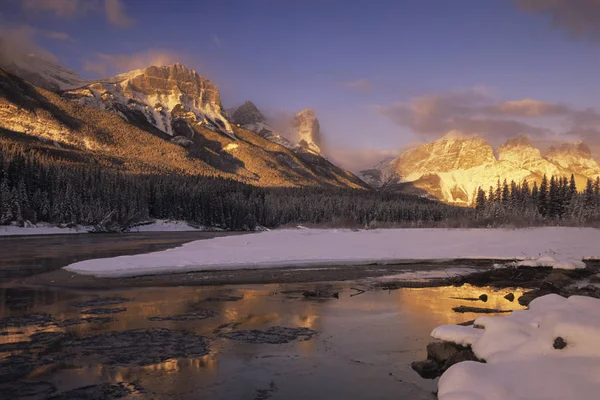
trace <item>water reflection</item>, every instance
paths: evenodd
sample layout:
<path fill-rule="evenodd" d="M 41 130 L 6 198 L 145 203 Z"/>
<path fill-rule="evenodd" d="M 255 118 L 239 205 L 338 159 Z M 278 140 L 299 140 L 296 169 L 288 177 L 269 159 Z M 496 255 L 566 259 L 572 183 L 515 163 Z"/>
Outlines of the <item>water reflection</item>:
<path fill-rule="evenodd" d="M 148 398 L 214 399 L 253 398 L 257 392 L 276 386 L 271 398 L 291 399 L 310 398 L 364 398 L 376 393 L 385 398 L 429 399 L 435 383 L 422 380 L 409 369 L 410 361 L 421 358 L 432 328 L 440 324 L 462 322 L 476 315 L 454 313 L 451 308 L 461 305 L 506 309 L 520 308 L 517 302 L 512 303 L 502 298 L 508 291 L 494 291 L 489 288 L 459 287 L 370 291 L 354 297 L 349 284 L 338 283 L 335 290 L 340 292 L 340 299 L 310 300 L 302 298 L 302 289 L 314 289 L 314 285 L 262 285 L 231 287 L 196 288 L 192 287 L 135 289 L 96 293 L 69 291 L 50 292 L 42 290 L 5 291 L 0 299 L 0 317 L 32 313 L 50 313 L 55 320 L 80 318 L 82 309 L 68 304 L 98 297 L 121 296 L 132 300 L 126 303 L 106 307 L 127 307 L 126 312 L 110 315 L 116 321 L 104 323 L 86 323 L 65 327 L 34 325 L 1 329 L 11 334 L 0 337 L 0 344 L 21 342 L 36 332 L 63 332 L 76 337 L 85 337 L 99 333 L 136 329 L 163 328 L 188 331 L 209 338 L 211 351 L 202 357 L 170 359 L 149 365 L 133 366 L 106 365 L 98 362 L 93 353 L 38 367 L 30 374 L 28 379 L 50 381 L 61 391 L 101 382 L 138 382 L 146 391 Z M 244 343 L 219 337 L 220 332 L 235 330 L 264 330 L 273 326 L 309 328 L 320 332 L 316 339 L 277 345 Z M 204 310 L 214 312 L 217 316 L 199 320 L 165 321 L 149 321 L 147 317 L 180 315 Z M 483 293 L 489 295 L 487 303 L 458 301 L 455 297 L 477 297 Z M 17 307 L 9 306 L 13 294 L 26 299 Z M 513 290 L 516 297 L 522 292 Z"/>

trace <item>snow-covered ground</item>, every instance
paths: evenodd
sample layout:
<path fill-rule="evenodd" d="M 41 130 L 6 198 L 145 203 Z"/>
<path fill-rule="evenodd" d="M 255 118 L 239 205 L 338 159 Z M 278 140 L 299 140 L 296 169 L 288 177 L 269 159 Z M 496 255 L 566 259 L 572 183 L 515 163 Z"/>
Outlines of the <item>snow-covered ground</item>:
<path fill-rule="evenodd" d="M 146 224 L 133 227 L 129 229 L 129 232 L 170 232 L 199 231 L 203 231 L 210 230 L 205 227 L 201 226 L 197 227 L 190 226 L 187 222 L 183 221 L 165 220 L 155 220 L 150 224 Z"/>
<path fill-rule="evenodd" d="M 38 224 L 22 227 L 11 225 L 6 226 L 0 225 L 0 236 L 29 235 L 48 235 L 59 234 L 88 233 L 94 228 L 91 226 L 64 227 L 43 223 Z M 128 232 L 175 232 L 198 231 L 217 231 L 221 229 L 217 228 L 208 228 L 203 226 L 193 227 L 184 221 L 166 220 L 155 220 L 151 223 L 137 226 L 130 228 Z"/>
<path fill-rule="evenodd" d="M 87 226 L 63 227 L 47 224 L 38 224 L 36 225 L 22 227 L 10 225 L 0 225 L 0 236 L 30 235 L 46 235 L 67 234 L 86 233 L 92 228 Z"/>
<path fill-rule="evenodd" d="M 516 311 L 507 316 L 495 317 L 480 317 L 475 320 L 475 325 L 482 325 L 484 329 L 446 325 L 436 328 L 432 333 L 433 337 L 462 344 L 470 344 L 477 357 L 487 362 L 483 363 L 468 361 L 453 366 L 440 377 L 438 396 L 440 400 L 531 400 L 598 399 L 600 395 L 600 299 L 578 296 L 572 296 L 568 299 L 552 294 L 535 299 L 531 302 L 528 310 Z M 555 346 L 558 337 L 566 343 L 566 347 Z"/>
<path fill-rule="evenodd" d="M 512 230 L 490 229 L 389 229 L 354 231 L 350 230 L 321 230 L 315 229 L 275 230 L 252 235 L 231 236 L 191 242 L 174 249 L 146 254 L 83 261 L 69 265 L 66 269 L 74 272 L 101 277 L 114 277 L 208 270 L 343 265 L 389 264 L 422 260 L 484 259 L 520 260 L 545 258 L 544 265 L 567 267 L 583 267 L 582 257 L 600 256 L 600 230 L 588 228 L 553 228 L 516 229 Z"/>

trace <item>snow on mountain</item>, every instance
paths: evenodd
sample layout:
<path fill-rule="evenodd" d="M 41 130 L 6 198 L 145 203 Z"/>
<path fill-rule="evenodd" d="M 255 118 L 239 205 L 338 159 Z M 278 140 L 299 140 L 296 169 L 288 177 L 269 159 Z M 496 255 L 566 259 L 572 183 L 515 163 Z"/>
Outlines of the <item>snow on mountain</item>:
<path fill-rule="evenodd" d="M 194 134 L 184 122 L 201 125 L 214 131 L 223 133 L 235 139 L 233 130 L 222 107 L 218 89 L 212 82 L 179 64 L 159 67 L 153 66 L 95 82 L 84 87 L 66 92 L 64 96 L 83 105 L 115 112 L 131 122 L 135 121 L 149 124 L 170 135 L 187 137 Z"/>
<path fill-rule="evenodd" d="M 0 39 L 0 67 L 28 81 L 37 86 L 53 91 L 59 91 L 71 89 L 85 85 L 89 82 L 81 78 L 73 71 L 59 65 L 49 58 L 24 51 L 4 40 Z"/>
<path fill-rule="evenodd" d="M 507 161 L 521 168 L 534 172 L 543 176 L 544 174 L 548 176 L 566 174 L 569 172 L 544 158 L 543 158 L 539 149 L 533 147 L 529 139 L 523 136 L 519 136 L 509 140 L 503 145 L 498 148 L 498 160 L 503 161 Z"/>
<path fill-rule="evenodd" d="M 590 177 L 594 177 L 600 175 L 600 166 L 592 157 L 590 148 L 584 142 L 577 142 L 573 143 L 564 143 L 557 147 L 551 147 L 546 156 L 549 160 L 565 169 Z"/>
<path fill-rule="evenodd" d="M 410 190 L 454 204 L 465 205 L 473 205 L 479 186 L 487 191 L 490 186 L 496 187 L 498 181 L 540 181 L 543 175 L 554 175 L 569 176 L 574 173 L 579 185 L 589 177 L 594 177 L 600 175 L 600 167 L 591 157 L 591 153 L 585 144 L 580 143 L 563 145 L 550 151 L 546 157 L 524 137 L 518 137 L 508 141 L 497 149 L 497 158 L 493 149 L 484 139 L 473 136 L 465 136 L 455 130 L 436 141 L 427 143 L 405 152 L 396 159 L 387 161 L 369 170 L 361 171 L 359 176 L 374 187 L 389 187 L 399 190 Z"/>

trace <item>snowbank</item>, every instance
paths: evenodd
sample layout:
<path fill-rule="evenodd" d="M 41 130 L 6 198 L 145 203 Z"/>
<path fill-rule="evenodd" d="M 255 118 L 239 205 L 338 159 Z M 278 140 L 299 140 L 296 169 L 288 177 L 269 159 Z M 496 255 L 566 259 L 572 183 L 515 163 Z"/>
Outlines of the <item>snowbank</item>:
<path fill-rule="evenodd" d="M 440 377 L 438 395 L 440 400 L 474 400 L 537 399 L 559 400 L 570 399 L 597 399 L 600 392 L 600 300 L 581 296 L 573 296 L 568 299 L 555 295 L 546 295 L 530 302 L 529 310 L 515 311 L 511 315 L 500 317 L 478 317 L 475 324 L 484 326 L 484 330 L 467 327 L 440 326 L 431 333 L 434 337 L 463 344 L 471 344 L 476 357 L 486 360 L 486 364 L 469 361 L 455 364 Z"/>
<path fill-rule="evenodd" d="M 551 252 L 554 259 L 562 263 L 577 262 L 584 256 L 600 255 L 600 230 L 572 228 L 537 228 L 520 230 L 462 229 L 388 229 L 358 231 L 346 230 L 316 230 L 306 229 L 269 231 L 251 235 L 231 236 L 191 242 L 177 248 L 154 253 L 84 261 L 69 265 L 66 269 L 74 272 L 101 277 L 113 277 L 208 270 L 343 265 L 389 264 L 425 260 L 482 259 L 522 260 Z"/>
<path fill-rule="evenodd" d="M 86 233 L 92 228 L 87 226 L 63 227 L 47 224 L 36 224 L 38 225 L 33 225 L 22 227 L 10 225 L 5 226 L 0 224 L 0 236 L 30 235 L 46 235 L 67 234 Z"/>
<path fill-rule="evenodd" d="M 187 222 L 183 221 L 167 220 L 156 220 L 149 224 L 140 225 L 130 228 L 128 232 L 174 232 L 197 231 L 204 231 L 208 230 L 205 226 L 196 227 L 190 226 Z"/>

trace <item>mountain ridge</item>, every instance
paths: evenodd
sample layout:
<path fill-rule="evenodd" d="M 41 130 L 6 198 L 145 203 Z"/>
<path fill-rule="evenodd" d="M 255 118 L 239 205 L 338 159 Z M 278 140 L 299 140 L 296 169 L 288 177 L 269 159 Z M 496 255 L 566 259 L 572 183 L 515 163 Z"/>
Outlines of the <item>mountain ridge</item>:
<path fill-rule="evenodd" d="M 75 154 L 85 153 L 84 158 L 117 169 L 140 173 L 168 173 L 201 174 L 226 178 L 261 186 L 286 187 L 317 187 L 368 188 L 358 177 L 322 159 L 309 159 L 230 122 L 221 104 L 218 88 L 207 79 L 178 64 L 167 67 L 151 67 L 104 80 L 89 83 L 79 88 L 62 91 L 49 91 L 36 87 L 8 72 L 0 70 L 0 128 L 4 128 L 3 141 L 20 134 L 32 140 L 45 142 L 45 147 L 68 149 Z"/>
<path fill-rule="evenodd" d="M 373 187 L 377 188 L 415 193 L 438 199 L 451 204 L 470 206 L 474 204 L 478 187 L 487 191 L 490 186 L 494 187 L 500 182 L 513 180 L 517 183 L 521 183 L 525 180 L 539 182 L 544 175 L 567 176 L 574 175 L 580 189 L 584 187 L 586 179 L 600 177 L 600 165 L 592 158 L 590 149 L 583 143 L 579 142 L 572 144 L 565 143 L 557 148 L 550 149 L 546 155 L 532 145 L 527 137 L 517 136 L 495 149 L 483 138 L 475 136 L 466 137 L 461 135 L 452 134 L 408 150 L 396 158 L 373 168 L 359 172 L 359 176 Z"/>

